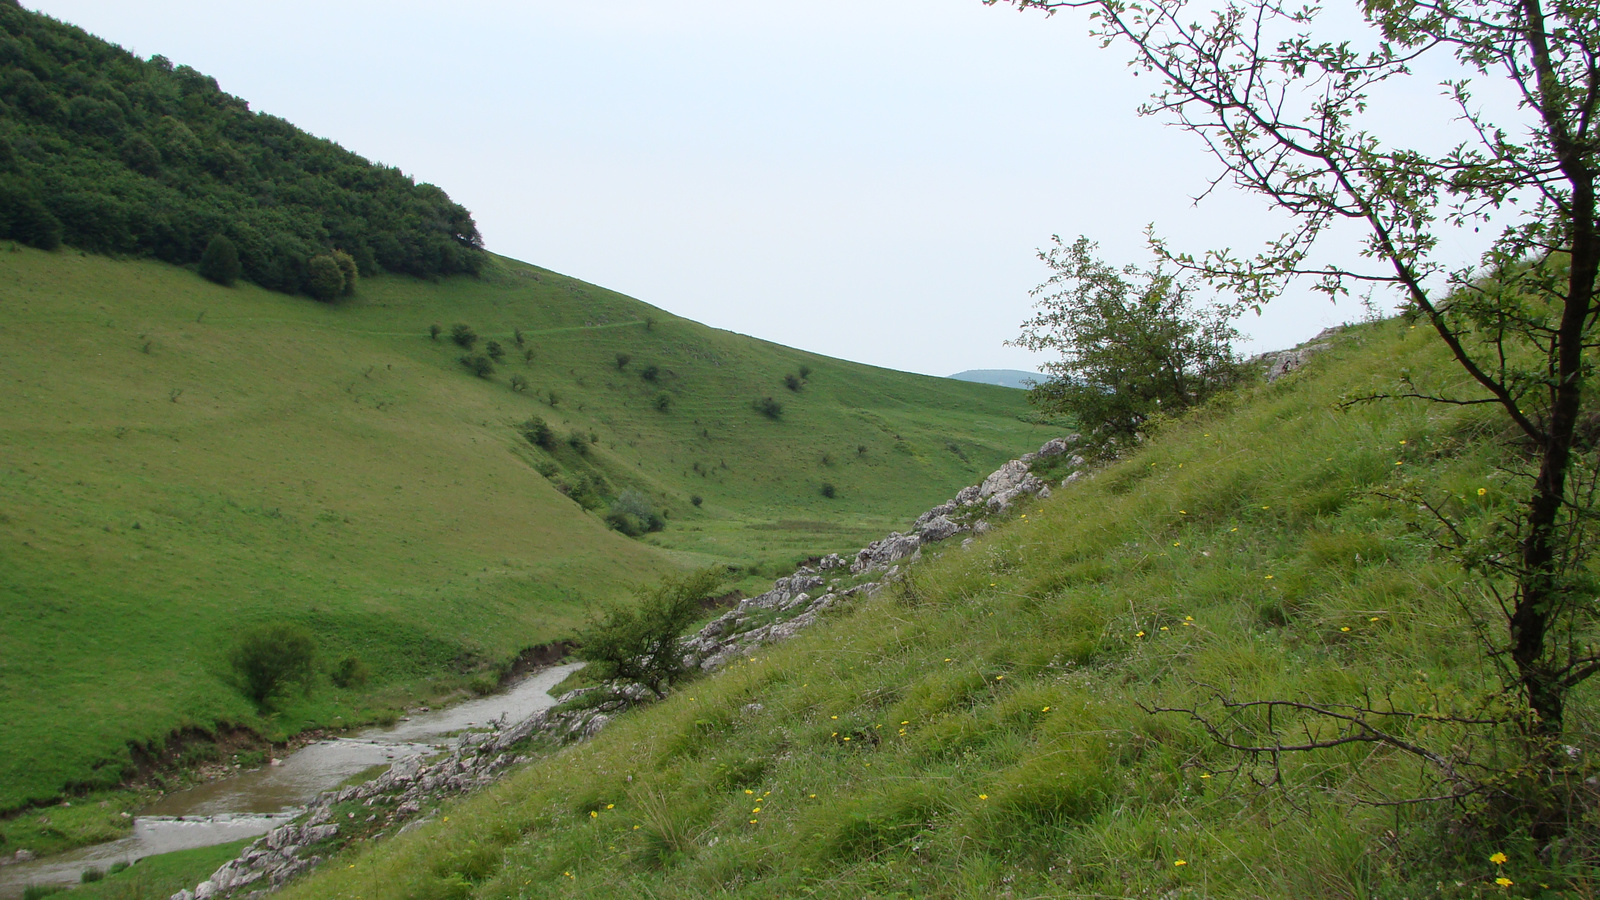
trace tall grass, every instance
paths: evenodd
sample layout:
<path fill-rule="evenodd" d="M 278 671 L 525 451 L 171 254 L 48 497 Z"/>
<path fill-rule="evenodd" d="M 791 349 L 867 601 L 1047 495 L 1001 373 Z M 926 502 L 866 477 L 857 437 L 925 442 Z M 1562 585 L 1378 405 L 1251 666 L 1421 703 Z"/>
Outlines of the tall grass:
<path fill-rule="evenodd" d="M 1525 839 L 1458 828 L 1463 810 L 1444 804 L 1374 806 L 1433 788 L 1414 758 L 1368 745 L 1282 756 L 1274 767 L 1224 749 L 1190 716 L 1147 712 L 1158 707 L 1216 708 L 1217 697 L 1362 703 L 1375 698 L 1413 709 L 1471 709 L 1499 686 L 1464 612 L 1489 601 L 1453 561 L 1436 552 L 1428 523 L 1412 507 L 1384 498 L 1404 487 L 1450 503 L 1467 528 L 1481 527 L 1520 500 L 1498 473 L 1507 453 L 1472 410 L 1396 402 L 1339 409 L 1339 400 L 1391 384 L 1401 369 L 1448 371 L 1430 344 L 1394 322 L 1356 328 L 1303 373 L 1240 394 L 1163 428 L 1132 456 L 1032 507 L 966 550 L 950 546 L 920 562 L 896 588 L 842 610 L 816 629 L 625 717 L 593 741 L 531 764 L 494 791 L 446 808 L 450 821 L 359 852 L 288 891 L 288 896 L 485 897 L 1410 897 L 1541 896 L 1541 883 L 1589 897 L 1597 885 L 1591 872 L 1542 860 Z M 1592 690 L 1572 710 L 1581 753 L 1596 750 Z M 1456 741 L 1443 722 L 1418 727 L 1418 741 Z"/>

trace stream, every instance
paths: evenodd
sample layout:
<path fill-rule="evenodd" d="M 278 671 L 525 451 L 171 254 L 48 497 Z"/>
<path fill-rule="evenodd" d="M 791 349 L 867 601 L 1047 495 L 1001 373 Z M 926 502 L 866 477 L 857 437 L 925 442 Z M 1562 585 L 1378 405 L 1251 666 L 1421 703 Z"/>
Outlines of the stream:
<path fill-rule="evenodd" d="M 128 837 L 27 862 L 0 867 L 0 900 L 18 900 L 29 885 L 78 884 L 85 869 L 106 869 L 116 862 L 132 863 L 147 856 L 243 840 L 263 834 L 293 818 L 305 803 L 364 771 L 405 758 L 432 755 L 452 749 L 456 736 L 464 730 L 485 728 L 497 720 L 517 722 L 555 704 L 549 691 L 582 664 L 568 664 L 545 669 L 497 694 L 407 717 L 391 727 L 369 729 L 354 735 L 312 743 L 276 763 L 161 796 L 140 812 Z"/>

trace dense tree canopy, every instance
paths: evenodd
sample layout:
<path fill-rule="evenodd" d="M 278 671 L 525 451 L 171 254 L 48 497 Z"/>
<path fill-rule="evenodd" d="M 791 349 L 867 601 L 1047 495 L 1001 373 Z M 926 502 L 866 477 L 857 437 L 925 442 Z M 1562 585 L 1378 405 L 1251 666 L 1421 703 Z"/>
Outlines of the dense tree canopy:
<path fill-rule="evenodd" d="M 280 118 L 251 112 L 246 102 L 221 91 L 214 79 L 158 56 L 145 61 L 81 30 L 0 0 L 0 205 L 0 236 L 48 248 L 62 242 L 91 251 L 151 257 L 182 265 L 198 263 L 215 235 L 225 235 L 236 248 L 243 277 L 267 288 L 300 294 L 312 291 L 310 260 L 338 249 L 350 254 L 363 274 L 385 271 L 422 276 L 477 272 L 483 263 L 481 240 L 470 213 L 438 189 L 301 131 Z"/>

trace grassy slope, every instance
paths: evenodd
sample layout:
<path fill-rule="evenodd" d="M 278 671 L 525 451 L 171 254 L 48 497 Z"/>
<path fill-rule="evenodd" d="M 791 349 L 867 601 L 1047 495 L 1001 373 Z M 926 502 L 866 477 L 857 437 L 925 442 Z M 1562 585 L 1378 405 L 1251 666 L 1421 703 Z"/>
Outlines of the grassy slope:
<path fill-rule="evenodd" d="M 1468 707 L 1497 683 L 1462 616 L 1488 604 L 1452 563 L 1437 558 L 1413 505 L 1388 502 L 1373 491 L 1417 486 L 1476 530 L 1516 503 L 1517 493 L 1494 468 L 1503 453 L 1464 409 L 1388 402 L 1335 411 L 1339 398 L 1390 386 L 1404 365 L 1420 380 L 1451 371 L 1424 333 L 1388 322 L 1360 329 L 1301 373 L 1168 429 L 1129 459 L 1038 505 L 964 552 L 954 547 L 912 569 L 908 585 L 846 610 L 813 631 L 621 720 L 598 738 L 531 765 L 495 790 L 445 809 L 450 820 L 357 852 L 286 893 L 286 897 L 675 897 L 1540 896 L 1539 882 L 1595 888 L 1591 870 L 1543 872 L 1528 844 L 1442 838 L 1443 807 L 1370 808 L 1353 800 L 1417 794 L 1417 762 L 1367 746 L 1283 758 L 1284 787 L 1259 791 L 1251 781 L 1272 773 L 1246 766 L 1179 714 L 1147 715 L 1139 706 L 1206 704 L 1214 688 L 1239 698 L 1301 698 L 1335 702 L 1387 696 L 1412 709 Z M 1594 744 L 1596 701 L 1591 687 L 1570 708 L 1575 743 Z M 1460 737 L 1441 724 L 1421 724 L 1416 739 L 1445 748 Z M 1512 857 L 1502 869 L 1487 860 L 1498 849 Z M 1518 884 L 1507 892 L 1492 882 L 1502 874 Z"/>
<path fill-rule="evenodd" d="M 564 636 L 594 601 L 621 597 L 630 585 L 672 569 L 714 561 L 769 568 L 810 553 L 851 549 L 893 527 L 1047 434 L 1017 419 L 1024 407 L 1015 393 L 834 361 L 700 326 L 599 288 L 505 259 L 484 280 L 371 279 L 356 302 L 330 307 L 245 286 L 224 290 L 172 266 L 20 249 L 0 256 L 0 693 L 0 810 L 76 782 L 116 779 L 131 740 L 157 740 L 176 727 L 234 720 L 277 731 L 368 716 L 385 705 L 415 701 L 436 677 L 502 662 L 523 648 Z M 373 688 L 358 697 L 324 686 L 265 724 L 225 682 L 225 653 L 240 627 L 283 618 L 314 627 L 327 661 L 357 653 L 375 670 Z M 625 539 L 563 496 L 534 467 L 554 461 L 566 478 L 598 470 L 616 487 L 644 490 L 671 513 L 670 528 L 645 542 Z M 536 356 L 486 380 L 475 379 L 456 362 L 460 349 L 426 337 L 430 323 L 464 322 L 511 347 L 514 327 L 527 331 Z M 562 444 L 553 460 L 518 437 L 512 425 L 537 412 L 559 427 L 600 437 L 584 459 Z M 658 386 L 615 368 L 617 351 L 663 369 Z M 749 402 L 761 394 L 784 394 L 786 414 L 776 423 L 756 415 Z M 781 378 L 804 362 L 814 371 L 800 395 L 784 390 Z M 521 373 L 535 388 L 518 395 L 506 383 Z M 650 403 L 664 389 L 675 399 L 665 414 Z M 820 497 L 822 480 L 837 483 L 837 500 Z"/>

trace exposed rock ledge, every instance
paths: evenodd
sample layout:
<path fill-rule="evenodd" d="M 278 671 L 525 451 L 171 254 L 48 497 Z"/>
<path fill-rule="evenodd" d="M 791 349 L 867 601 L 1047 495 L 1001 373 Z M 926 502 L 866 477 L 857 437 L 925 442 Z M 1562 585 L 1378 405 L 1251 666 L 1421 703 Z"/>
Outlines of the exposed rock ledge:
<path fill-rule="evenodd" d="M 384 833 L 421 824 L 417 817 L 443 798 L 490 785 L 511 767 L 530 758 L 512 749 L 530 745 L 557 746 L 594 736 L 624 709 L 654 696 L 641 685 L 577 689 L 558 698 L 557 705 L 517 723 L 499 723 L 493 731 L 465 736 L 458 748 L 427 763 L 414 758 L 401 761 L 372 781 L 320 794 L 296 822 L 280 826 L 254 842 L 193 889 L 175 892 L 170 900 L 203 900 L 248 892 L 248 899 L 261 896 L 321 862 L 324 853 L 338 849 L 341 826 L 335 819 L 334 807 L 354 804 L 368 810 L 362 825 L 381 821 Z M 922 545 L 944 541 L 962 533 L 981 534 L 990 529 L 986 516 L 1006 512 L 1023 496 L 1048 497 L 1051 489 L 1028 469 L 1033 460 L 1069 453 L 1078 435 L 1049 440 L 1036 452 L 1006 463 L 980 483 L 963 489 L 951 500 L 920 515 L 906 534 L 896 532 L 860 550 L 850 562 L 834 554 L 777 581 L 767 593 L 745 600 L 682 642 L 684 666 L 709 673 L 760 646 L 785 640 L 816 621 L 826 610 L 853 596 L 874 594 L 898 574 L 898 562 L 920 558 Z M 882 571 L 882 578 L 835 591 L 830 586 L 847 567 L 852 576 Z M 1081 468 L 1061 483 L 1065 486 L 1082 474 Z"/>

